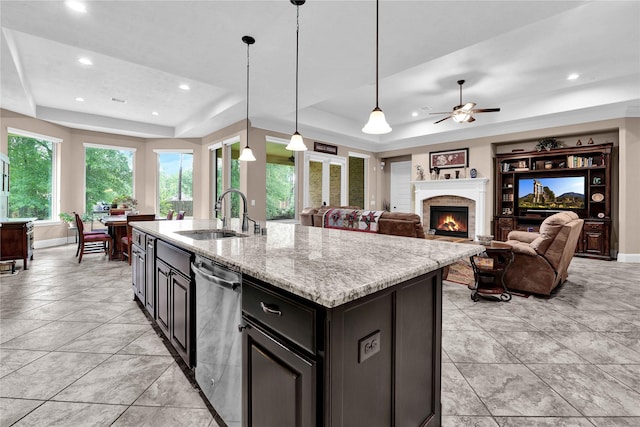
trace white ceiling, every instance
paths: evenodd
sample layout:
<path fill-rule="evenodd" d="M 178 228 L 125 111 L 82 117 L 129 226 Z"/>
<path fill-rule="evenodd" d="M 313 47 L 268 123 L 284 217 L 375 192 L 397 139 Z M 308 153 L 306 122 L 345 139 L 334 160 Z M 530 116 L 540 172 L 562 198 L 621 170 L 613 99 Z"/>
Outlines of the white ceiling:
<path fill-rule="evenodd" d="M 536 128 L 620 117 L 640 116 L 640 1 L 469 1 L 381 0 L 380 5 L 380 103 L 394 132 L 376 137 L 360 132 L 375 102 L 375 2 L 371 0 L 309 0 L 300 9 L 300 64 L 299 131 L 306 137 L 376 151 L 416 146 Z M 287 134 L 294 131 L 295 105 L 295 8 L 289 0 L 233 1 L 86 1 L 87 13 L 72 12 L 62 1 L 0 1 L 2 31 L 0 107 L 75 128 L 146 137 L 202 137 L 246 117 L 246 45 L 241 42 L 242 35 L 253 35 L 257 41 L 251 48 L 251 124 Z M 427 113 L 451 110 L 458 102 L 458 79 L 465 79 L 463 102 L 475 102 L 478 108 L 501 107 L 502 112 L 479 114 L 471 124 L 457 124 L 451 120 L 435 125 L 439 117 Z M 91 67 L 77 63 L 80 56 L 92 59 Z M 580 79 L 567 81 L 569 73 L 580 73 Z M 192 88 L 187 92 L 177 87 L 184 82 Z M 114 102 L 112 98 L 125 99 L 125 104 Z"/>

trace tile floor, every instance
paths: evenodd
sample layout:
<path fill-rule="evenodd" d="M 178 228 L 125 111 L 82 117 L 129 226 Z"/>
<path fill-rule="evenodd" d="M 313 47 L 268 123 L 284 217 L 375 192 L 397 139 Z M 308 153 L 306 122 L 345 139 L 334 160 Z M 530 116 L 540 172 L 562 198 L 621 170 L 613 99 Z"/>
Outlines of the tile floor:
<path fill-rule="evenodd" d="M 570 280 L 549 299 L 514 297 L 510 303 L 472 302 L 464 285 L 444 282 L 442 400 L 444 426 L 640 426 L 640 264 L 626 264 L 574 258 L 570 270 Z M 29 270 L 13 276 L 0 275 L 0 426 L 75 426 L 94 425 L 139 426 L 218 426 L 209 411 L 132 299 L 129 266 L 123 262 L 109 262 L 98 254 L 85 256 L 81 265 L 74 260 L 75 245 L 37 250 Z"/>

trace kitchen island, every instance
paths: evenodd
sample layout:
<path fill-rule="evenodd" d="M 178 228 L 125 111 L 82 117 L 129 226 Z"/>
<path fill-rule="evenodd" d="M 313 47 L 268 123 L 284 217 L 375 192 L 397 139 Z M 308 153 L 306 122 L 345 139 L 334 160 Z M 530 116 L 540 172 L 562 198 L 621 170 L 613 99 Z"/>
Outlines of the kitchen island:
<path fill-rule="evenodd" d="M 215 408 L 227 425 L 332 426 L 440 426 L 440 366 L 441 348 L 441 269 L 459 259 L 482 253 L 483 246 L 284 224 L 269 223 L 266 235 L 199 240 L 183 234 L 193 230 L 219 229 L 220 221 L 194 220 L 132 223 L 136 232 L 156 242 L 156 253 L 167 252 L 164 246 L 171 247 L 193 260 L 197 254 L 242 274 L 242 318 L 237 321 L 242 338 L 241 375 L 241 417 L 225 416 L 226 409 Z M 197 370 L 199 360 L 205 350 L 195 346 L 198 333 L 196 325 L 183 325 L 196 317 L 195 311 L 208 309 L 197 305 L 193 283 L 176 287 L 162 285 L 174 273 L 160 273 L 146 279 L 146 290 L 153 279 L 155 291 L 141 298 L 153 300 L 151 314 L 158 320 L 162 304 L 172 313 L 176 304 L 185 308 L 174 316 L 180 330 L 172 333 L 170 315 L 160 322 L 168 326 L 166 334 L 183 348 L 185 361 Z M 176 277 L 193 280 L 193 272 L 183 270 Z M 179 303 L 171 302 L 171 288 L 177 289 Z M 157 266 L 167 263 L 160 257 Z"/>

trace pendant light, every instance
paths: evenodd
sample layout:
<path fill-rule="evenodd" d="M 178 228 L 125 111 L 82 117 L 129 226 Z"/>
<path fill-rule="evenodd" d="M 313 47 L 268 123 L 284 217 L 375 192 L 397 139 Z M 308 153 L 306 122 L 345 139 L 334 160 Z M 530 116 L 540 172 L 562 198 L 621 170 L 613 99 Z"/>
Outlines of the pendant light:
<path fill-rule="evenodd" d="M 304 4 L 306 0 L 290 0 L 291 3 L 296 6 L 297 13 L 296 20 L 296 85 L 295 90 L 296 94 L 295 119 L 295 131 L 292 136 L 290 142 L 285 149 L 292 151 L 306 151 L 307 148 L 301 135 L 298 131 L 298 68 L 299 34 L 299 6 Z"/>
<path fill-rule="evenodd" d="M 378 103 L 379 71 L 379 62 L 378 58 L 379 44 L 378 40 L 379 38 L 379 0 L 376 0 L 376 105 L 370 115 L 369 120 L 362 129 L 363 133 L 374 134 L 385 134 L 391 132 L 392 129 L 386 121 L 384 113 L 379 107 Z"/>
<path fill-rule="evenodd" d="M 246 144 L 239 158 L 240 161 L 257 161 L 251 150 L 249 146 L 249 49 L 250 45 L 255 44 L 255 39 L 250 36 L 243 36 L 242 40 L 247 46 L 247 91 L 246 114 Z"/>

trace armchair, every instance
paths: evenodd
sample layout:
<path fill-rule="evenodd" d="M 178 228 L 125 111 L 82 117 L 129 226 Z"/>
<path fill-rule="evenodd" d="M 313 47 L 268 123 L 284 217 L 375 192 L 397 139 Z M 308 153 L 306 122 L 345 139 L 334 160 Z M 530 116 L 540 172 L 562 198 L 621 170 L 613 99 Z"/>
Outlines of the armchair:
<path fill-rule="evenodd" d="M 510 289 L 524 291 L 539 294 L 549 295 L 554 288 L 566 280 L 568 267 L 575 252 L 577 243 L 584 223 L 574 212 L 567 211 L 555 214 L 545 219 L 541 225 L 539 232 L 510 231 L 507 242 L 511 246 L 514 253 L 514 261 L 506 271 L 504 279 L 506 286 Z"/>

